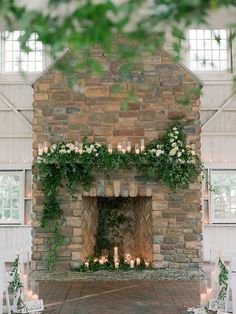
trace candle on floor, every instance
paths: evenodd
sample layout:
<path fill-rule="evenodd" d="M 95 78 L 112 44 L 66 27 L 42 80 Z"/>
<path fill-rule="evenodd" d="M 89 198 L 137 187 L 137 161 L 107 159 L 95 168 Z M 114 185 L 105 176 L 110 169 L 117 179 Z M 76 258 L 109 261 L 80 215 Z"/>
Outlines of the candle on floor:
<path fill-rule="evenodd" d="M 88 269 L 89 265 L 89 262 L 87 261 L 86 260 L 85 265 Z"/>
<path fill-rule="evenodd" d="M 118 269 L 119 267 L 119 262 L 115 262 L 115 268 Z"/>
<path fill-rule="evenodd" d="M 136 265 L 139 266 L 141 262 L 141 259 L 140 258 L 136 258 Z"/>
<path fill-rule="evenodd" d="M 37 294 L 33 294 L 32 296 L 32 300 L 38 300 L 38 295 Z"/>
<path fill-rule="evenodd" d="M 33 291 L 32 290 L 28 290 L 27 293 L 27 299 L 30 300 L 31 300 L 33 295 Z"/>
<path fill-rule="evenodd" d="M 207 303 L 207 294 L 205 293 L 201 293 L 200 296 L 200 303 L 203 308 Z"/>
<path fill-rule="evenodd" d="M 131 256 L 130 254 L 126 254 L 125 258 L 125 262 L 128 264 L 130 264 Z"/>
<path fill-rule="evenodd" d="M 100 265 L 103 265 L 104 264 L 104 260 L 102 259 L 100 259 L 99 262 Z"/>
<path fill-rule="evenodd" d="M 150 264 L 149 261 L 145 261 L 145 266 L 148 267 L 149 267 Z"/>
<path fill-rule="evenodd" d="M 208 302 L 211 298 L 212 290 L 211 288 L 207 288 L 207 300 Z"/>
<path fill-rule="evenodd" d="M 133 270 L 134 266 L 134 262 L 135 264 L 134 260 L 130 260 L 130 268 L 132 268 Z"/>
<path fill-rule="evenodd" d="M 140 152 L 139 148 L 139 144 L 135 144 L 135 154 L 139 154 Z"/>
<path fill-rule="evenodd" d="M 118 247 L 114 247 L 114 257 L 118 257 Z"/>

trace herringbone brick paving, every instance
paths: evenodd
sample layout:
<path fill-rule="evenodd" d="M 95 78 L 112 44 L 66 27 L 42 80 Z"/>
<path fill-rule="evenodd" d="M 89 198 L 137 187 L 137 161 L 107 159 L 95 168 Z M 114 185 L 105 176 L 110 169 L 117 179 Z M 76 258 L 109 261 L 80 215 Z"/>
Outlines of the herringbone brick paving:
<path fill-rule="evenodd" d="M 186 313 L 186 308 L 199 305 L 200 301 L 199 285 L 199 281 L 84 281 L 69 282 L 47 281 L 40 283 L 40 298 L 43 298 L 45 306 L 45 313 L 50 314 L 101 314 L 145 314 L 181 314 Z"/>

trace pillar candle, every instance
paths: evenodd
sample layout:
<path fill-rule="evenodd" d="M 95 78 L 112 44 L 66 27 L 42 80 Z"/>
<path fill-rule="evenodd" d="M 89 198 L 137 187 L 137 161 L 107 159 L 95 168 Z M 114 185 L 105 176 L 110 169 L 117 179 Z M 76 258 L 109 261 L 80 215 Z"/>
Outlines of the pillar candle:
<path fill-rule="evenodd" d="M 85 265 L 88 269 L 89 265 L 89 262 L 87 261 L 86 260 Z"/>
<path fill-rule="evenodd" d="M 118 247 L 114 247 L 114 257 L 117 257 L 118 259 Z"/>
<path fill-rule="evenodd" d="M 205 293 L 201 293 L 200 296 L 200 302 L 201 306 L 205 306 L 207 303 L 207 294 Z"/>
<path fill-rule="evenodd" d="M 133 270 L 134 266 L 134 260 L 130 260 L 130 268 L 132 268 Z"/>
<path fill-rule="evenodd" d="M 136 265 L 139 266 L 141 262 L 141 259 L 140 258 L 136 258 Z"/>
<path fill-rule="evenodd" d="M 32 300 L 38 300 L 38 295 L 37 294 L 33 294 L 32 296 Z"/>
<path fill-rule="evenodd" d="M 119 262 L 115 262 L 115 268 L 118 269 L 119 267 Z"/>
<path fill-rule="evenodd" d="M 131 146 L 131 142 L 129 140 L 127 143 L 127 152 L 130 152 L 132 147 Z"/>

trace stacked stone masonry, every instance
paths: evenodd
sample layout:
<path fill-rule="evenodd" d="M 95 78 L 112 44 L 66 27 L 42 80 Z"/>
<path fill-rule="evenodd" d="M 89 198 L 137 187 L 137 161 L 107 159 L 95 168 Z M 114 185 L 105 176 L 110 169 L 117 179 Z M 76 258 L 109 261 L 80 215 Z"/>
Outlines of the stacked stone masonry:
<path fill-rule="evenodd" d="M 133 145 L 144 138 L 146 143 L 162 135 L 173 120 L 178 118 L 187 122 L 185 129 L 188 143 L 195 145 L 197 151 L 200 152 L 200 104 L 198 96 L 192 96 L 189 106 L 182 106 L 178 102 L 191 88 L 199 85 L 184 68 L 174 63 L 165 51 L 161 50 L 155 56 L 146 55 L 142 57 L 140 63 L 128 76 L 128 82 L 124 82 L 124 78 L 118 72 L 119 65 L 117 61 L 111 62 L 106 60 L 101 52 L 95 51 L 96 58 L 101 61 L 104 66 L 104 73 L 99 76 L 87 76 L 83 73 L 78 73 L 78 87 L 75 92 L 67 84 L 62 74 L 54 70 L 50 70 L 42 75 L 33 86 L 34 91 L 33 138 L 33 155 L 36 159 L 38 144 L 47 141 L 51 143 L 55 143 L 62 140 L 67 142 L 81 140 L 86 136 L 90 141 L 94 140 L 101 143 L 111 143 L 115 146 L 120 141 L 131 141 Z M 150 197 L 152 210 L 152 261 L 154 266 L 158 268 L 167 267 L 175 267 L 190 268 L 199 267 L 201 260 L 201 236 L 202 231 L 200 197 L 201 186 L 199 181 L 191 184 L 189 189 L 178 191 L 175 195 L 171 195 L 166 187 L 159 183 L 143 183 L 138 173 L 117 173 L 109 181 L 101 174 L 94 173 L 94 180 L 93 185 L 89 192 L 84 192 L 78 186 L 77 202 L 72 201 L 66 191 L 62 191 L 60 195 L 60 203 L 64 211 L 64 218 L 62 222 L 62 231 L 66 239 L 65 244 L 58 253 L 59 258 L 58 267 L 68 267 L 72 264 L 79 263 L 84 257 L 83 248 L 85 244 L 91 248 L 91 243 L 85 243 L 85 236 L 89 231 L 84 232 L 85 211 L 83 206 L 84 198 L 97 196 Z M 33 252 L 32 257 L 38 270 L 45 268 L 45 257 L 48 251 L 47 240 L 49 236 L 40 226 L 44 200 L 43 193 L 38 185 L 34 183 L 33 190 L 33 232 Z M 134 102 L 130 102 L 128 95 L 131 89 L 138 99 Z M 113 87 L 119 83 L 121 87 L 120 92 L 115 92 Z M 127 101 L 127 107 L 124 111 L 123 100 Z M 93 220 L 90 225 L 95 226 Z"/>

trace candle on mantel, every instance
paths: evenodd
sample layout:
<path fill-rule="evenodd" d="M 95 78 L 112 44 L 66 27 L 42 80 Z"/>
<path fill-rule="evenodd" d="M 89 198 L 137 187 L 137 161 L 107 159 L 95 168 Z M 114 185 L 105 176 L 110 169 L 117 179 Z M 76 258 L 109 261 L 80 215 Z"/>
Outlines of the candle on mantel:
<path fill-rule="evenodd" d="M 139 154 L 140 152 L 139 148 L 139 144 L 135 144 L 135 154 Z"/>
<path fill-rule="evenodd" d="M 44 143 L 43 151 L 44 153 L 48 153 L 49 147 L 48 143 L 46 140 Z"/>
<path fill-rule="evenodd" d="M 112 154 L 112 144 L 108 144 L 108 153 L 111 154 Z"/>
<path fill-rule="evenodd" d="M 145 150 L 144 139 L 142 139 L 140 140 L 140 144 L 141 152 L 143 152 Z"/>
<path fill-rule="evenodd" d="M 121 151 L 122 147 L 121 143 L 119 142 L 117 146 L 117 150 L 120 151 Z"/>
<path fill-rule="evenodd" d="M 141 262 L 141 259 L 140 258 L 136 258 L 136 265 L 139 266 Z"/>
<path fill-rule="evenodd" d="M 43 152 L 43 146 L 40 142 L 38 145 L 38 155 L 41 156 L 42 156 Z"/>
<path fill-rule="evenodd" d="M 38 295 L 37 294 L 33 294 L 32 296 L 32 300 L 38 300 Z"/>
<path fill-rule="evenodd" d="M 134 267 L 134 260 L 132 260 L 134 259 L 130 260 L 130 268 L 133 269 Z"/>
<path fill-rule="evenodd" d="M 83 152 L 83 143 L 78 143 L 78 150 L 79 154 L 82 154 Z"/>
<path fill-rule="evenodd" d="M 131 143 L 129 140 L 127 143 L 127 152 L 131 152 L 131 147 L 132 149 Z"/>

